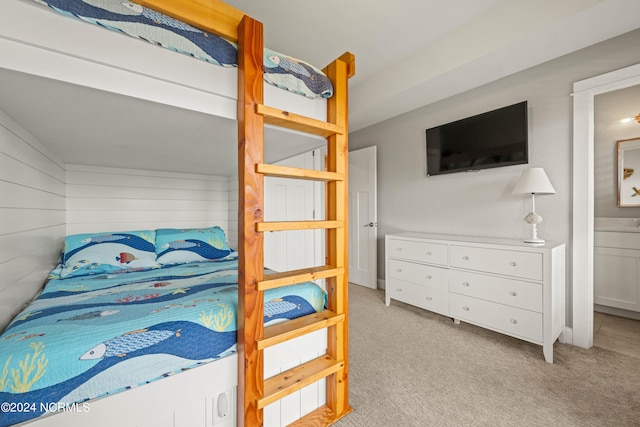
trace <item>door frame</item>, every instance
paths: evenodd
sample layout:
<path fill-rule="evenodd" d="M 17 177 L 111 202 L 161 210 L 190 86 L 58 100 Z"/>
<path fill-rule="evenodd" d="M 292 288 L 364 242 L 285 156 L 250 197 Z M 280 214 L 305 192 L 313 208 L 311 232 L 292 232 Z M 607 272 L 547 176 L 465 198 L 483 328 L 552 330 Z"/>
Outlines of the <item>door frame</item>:
<path fill-rule="evenodd" d="M 572 264 L 571 268 L 573 313 L 572 336 L 572 344 L 589 349 L 593 345 L 594 282 L 593 277 L 594 247 L 594 99 L 596 95 L 635 86 L 640 84 L 640 64 L 631 66 L 573 83 L 573 197 L 572 212 Z"/>

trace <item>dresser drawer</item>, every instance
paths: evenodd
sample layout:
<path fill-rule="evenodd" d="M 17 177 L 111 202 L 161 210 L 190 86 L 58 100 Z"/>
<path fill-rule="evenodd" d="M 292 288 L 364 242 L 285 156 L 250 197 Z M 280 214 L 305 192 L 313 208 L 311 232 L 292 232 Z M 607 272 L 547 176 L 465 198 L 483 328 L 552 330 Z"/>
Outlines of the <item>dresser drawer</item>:
<path fill-rule="evenodd" d="M 543 337 L 543 325 L 542 314 L 500 304 L 453 293 L 450 293 L 450 315 L 457 319 L 464 320 L 494 329 L 511 335 L 540 343 Z"/>
<path fill-rule="evenodd" d="M 390 298 L 410 304 L 415 306 L 447 315 L 449 311 L 449 295 L 448 291 L 424 286 L 395 279 L 388 279 L 387 288 Z"/>
<path fill-rule="evenodd" d="M 447 266 L 448 261 L 447 250 L 447 245 L 427 242 L 421 242 L 391 239 L 389 241 L 389 249 L 390 253 L 387 255 L 393 258 L 398 258 Z"/>
<path fill-rule="evenodd" d="M 392 278 L 427 286 L 444 290 L 448 290 L 448 280 L 449 270 L 443 268 L 394 259 L 389 259 L 389 270 L 388 275 Z"/>
<path fill-rule="evenodd" d="M 513 279 L 496 277 L 465 271 L 451 270 L 450 275 L 449 288 L 451 292 L 465 295 L 537 312 L 542 312 L 542 285 L 538 283 L 525 282 Z"/>
<path fill-rule="evenodd" d="M 504 275 L 541 281 L 543 279 L 542 266 L 543 258 L 541 253 L 536 253 L 484 248 L 451 245 L 450 249 L 451 261 L 451 266 L 461 268 Z"/>

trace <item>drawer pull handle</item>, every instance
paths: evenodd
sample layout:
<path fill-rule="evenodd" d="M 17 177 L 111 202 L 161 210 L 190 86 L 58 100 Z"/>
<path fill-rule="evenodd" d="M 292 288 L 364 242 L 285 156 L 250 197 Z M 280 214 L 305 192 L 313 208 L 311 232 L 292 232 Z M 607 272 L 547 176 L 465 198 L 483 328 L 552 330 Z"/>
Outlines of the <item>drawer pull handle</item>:
<path fill-rule="evenodd" d="M 464 306 L 461 308 L 465 311 L 470 311 L 470 308 L 468 306 Z"/>
<path fill-rule="evenodd" d="M 428 279 L 432 279 L 432 276 L 430 275 L 426 275 L 425 278 Z"/>
<path fill-rule="evenodd" d="M 511 291 L 510 290 L 509 295 L 514 296 L 514 297 L 518 295 L 517 292 L 513 291 Z"/>
<path fill-rule="evenodd" d="M 401 271 L 402 273 L 402 269 L 398 268 L 397 270 L 396 268 L 396 272 L 400 273 Z"/>
<path fill-rule="evenodd" d="M 469 257 L 467 256 L 463 256 L 462 259 L 466 261 L 467 260 L 469 260 Z"/>
<path fill-rule="evenodd" d="M 402 249 L 403 248 L 399 247 L 395 249 L 398 251 L 402 251 Z"/>
<path fill-rule="evenodd" d="M 510 319 L 510 322 L 515 325 L 516 324 L 519 322 L 515 319 Z"/>
<path fill-rule="evenodd" d="M 428 251 L 426 253 L 427 256 L 431 256 L 432 254 L 432 252 Z"/>
<path fill-rule="evenodd" d="M 425 297 L 425 300 L 430 301 L 432 300 L 432 297 L 428 296 L 429 297 Z"/>
<path fill-rule="evenodd" d="M 401 292 L 404 290 L 402 288 L 398 288 L 397 291 L 397 292 Z"/>
<path fill-rule="evenodd" d="M 471 286 L 470 285 L 468 282 L 464 282 L 463 281 L 462 286 L 467 287 Z"/>
<path fill-rule="evenodd" d="M 511 264 L 510 265 L 514 267 L 517 266 L 517 263 L 513 261 L 509 263 Z"/>

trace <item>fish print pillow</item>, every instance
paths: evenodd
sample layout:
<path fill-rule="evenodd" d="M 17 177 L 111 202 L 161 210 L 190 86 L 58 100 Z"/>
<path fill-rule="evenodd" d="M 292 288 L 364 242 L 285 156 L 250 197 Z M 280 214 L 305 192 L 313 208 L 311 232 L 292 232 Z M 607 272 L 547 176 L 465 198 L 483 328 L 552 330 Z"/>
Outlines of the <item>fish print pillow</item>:
<path fill-rule="evenodd" d="M 65 240 L 62 262 L 62 268 L 59 274 L 61 278 L 110 273 L 118 273 L 145 270 L 161 266 L 156 262 L 155 239 L 155 230 L 150 230 L 104 233 L 68 235 Z"/>
<path fill-rule="evenodd" d="M 156 230 L 156 244 L 157 262 L 162 265 L 167 265 L 216 260 L 224 258 L 230 254 L 231 250 L 228 246 L 224 231 L 219 226 L 207 228 L 183 229 L 160 229 Z"/>
<path fill-rule="evenodd" d="M 264 73 L 263 77 L 266 82 L 279 88 L 311 98 L 319 97 L 330 98 L 333 94 L 333 85 L 326 75 L 318 68 L 304 61 L 296 59 L 269 49 L 265 47 L 264 52 L 264 65 L 263 69 Z"/>

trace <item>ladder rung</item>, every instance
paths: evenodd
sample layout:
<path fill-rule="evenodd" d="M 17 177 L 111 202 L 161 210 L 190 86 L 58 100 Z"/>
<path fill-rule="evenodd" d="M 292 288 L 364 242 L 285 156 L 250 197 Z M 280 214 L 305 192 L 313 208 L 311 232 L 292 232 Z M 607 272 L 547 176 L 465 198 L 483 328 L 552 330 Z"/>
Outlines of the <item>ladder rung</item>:
<path fill-rule="evenodd" d="M 324 355 L 279 374 L 264 381 L 264 396 L 258 399 L 256 403 L 257 408 L 260 409 L 297 391 L 344 368 L 344 361 L 337 361 L 332 357 L 328 355 Z"/>
<path fill-rule="evenodd" d="M 264 328 L 264 339 L 257 341 L 257 349 L 261 350 L 315 331 L 337 324 L 345 319 L 345 314 L 337 314 L 328 310 L 315 313 L 270 326 Z"/>
<path fill-rule="evenodd" d="M 336 267 L 328 265 L 320 266 L 296 270 L 265 274 L 263 280 L 257 283 L 257 291 L 263 291 L 288 285 L 330 277 L 335 277 L 344 274 L 344 267 Z"/>
<path fill-rule="evenodd" d="M 256 165 L 256 172 L 275 177 L 303 179 L 321 181 L 344 181 L 344 174 L 333 172 L 308 169 L 288 167 L 262 163 Z"/>
<path fill-rule="evenodd" d="M 265 123 L 287 128 L 311 134 L 327 137 L 334 135 L 340 135 L 344 134 L 344 127 L 331 123 L 299 115 L 271 107 L 261 104 L 256 104 L 256 114 L 263 115 Z"/>
<path fill-rule="evenodd" d="M 323 405 L 299 419 L 288 425 L 288 427 L 325 427 L 333 424 L 343 417 L 352 412 L 352 408 L 347 408 L 347 411 L 339 416 L 337 416 L 333 410 L 326 405 Z"/>
<path fill-rule="evenodd" d="M 256 223 L 256 231 L 260 232 L 275 231 L 297 230 L 320 229 L 333 229 L 344 228 L 344 221 L 330 220 L 317 220 L 315 221 L 284 221 L 262 222 Z"/>

